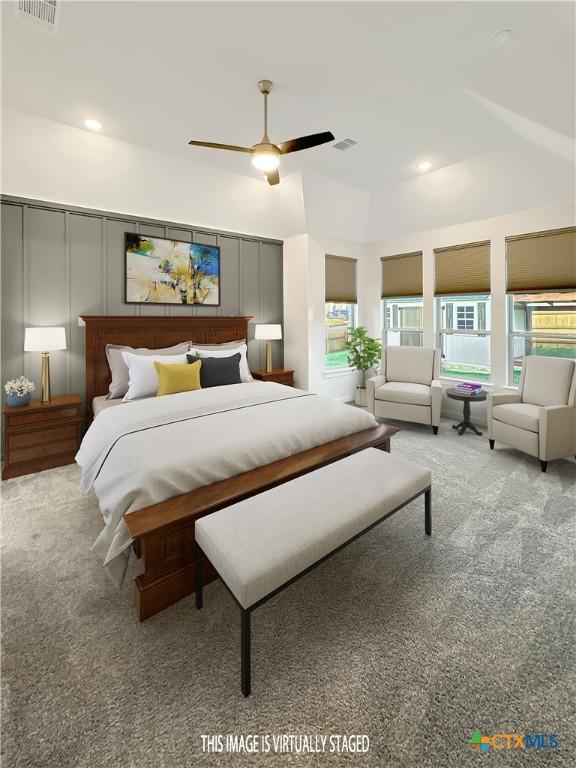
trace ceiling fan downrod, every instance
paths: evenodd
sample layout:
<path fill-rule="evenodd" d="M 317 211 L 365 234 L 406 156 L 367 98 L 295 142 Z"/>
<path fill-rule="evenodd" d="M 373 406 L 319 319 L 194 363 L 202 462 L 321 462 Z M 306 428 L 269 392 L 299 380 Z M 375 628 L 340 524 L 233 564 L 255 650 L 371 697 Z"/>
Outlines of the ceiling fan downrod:
<path fill-rule="evenodd" d="M 261 143 L 271 143 L 268 134 L 268 97 L 273 87 L 273 82 L 269 80 L 265 79 L 258 82 L 258 87 L 264 98 L 264 135 Z"/>

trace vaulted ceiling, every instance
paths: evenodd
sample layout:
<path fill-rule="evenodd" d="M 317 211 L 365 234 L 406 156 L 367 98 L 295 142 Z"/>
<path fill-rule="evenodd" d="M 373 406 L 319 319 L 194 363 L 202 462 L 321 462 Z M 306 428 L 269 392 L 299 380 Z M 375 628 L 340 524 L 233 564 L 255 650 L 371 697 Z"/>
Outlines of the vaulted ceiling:
<path fill-rule="evenodd" d="M 189 138 L 250 145 L 262 135 L 262 99 L 255 85 L 260 78 L 271 78 L 276 84 L 270 100 L 270 136 L 276 142 L 325 129 L 359 143 L 343 153 L 329 145 L 282 158 L 282 175 L 298 170 L 319 174 L 375 193 L 417 175 L 417 164 L 427 158 L 436 170 L 487 153 L 502 152 L 518 142 L 518 134 L 497 110 L 487 109 L 485 98 L 540 127 L 565 137 L 574 136 L 575 116 L 574 45 L 574 4 L 561 2 L 369 2 L 255 2 L 57 2 L 57 28 L 52 32 L 17 17 L 13 3 L 3 3 L 3 105 L 80 128 L 87 117 L 98 118 L 107 136 L 249 175 L 257 175 L 247 156 L 188 147 Z M 503 28 L 512 29 L 512 40 L 504 46 L 495 45 L 492 34 Z"/>

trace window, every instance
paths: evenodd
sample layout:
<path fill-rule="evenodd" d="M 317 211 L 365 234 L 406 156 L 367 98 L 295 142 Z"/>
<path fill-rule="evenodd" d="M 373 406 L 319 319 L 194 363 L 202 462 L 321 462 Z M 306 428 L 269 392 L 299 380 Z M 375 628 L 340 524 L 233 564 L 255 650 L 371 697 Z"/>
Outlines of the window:
<path fill-rule="evenodd" d="M 422 265 L 422 252 L 414 252 L 381 258 L 382 284 L 382 312 L 383 326 L 382 337 L 384 345 L 421 346 L 423 334 Z"/>
<path fill-rule="evenodd" d="M 457 305 L 457 330 L 473 330 L 475 326 L 474 324 L 475 318 L 475 308 L 476 310 L 475 304 Z"/>
<path fill-rule="evenodd" d="M 576 275 L 574 257 L 576 250 L 576 227 L 518 235 L 506 239 L 508 311 L 508 383 L 514 385 L 519 383 L 523 358 L 527 355 L 540 355 L 576 358 Z"/>
<path fill-rule="evenodd" d="M 490 294 L 478 294 L 476 295 L 446 296 L 437 297 L 438 328 L 439 346 L 442 352 L 441 373 L 444 376 L 477 381 L 488 381 L 491 375 L 490 360 Z"/>
<path fill-rule="evenodd" d="M 326 302 L 325 309 L 326 349 L 325 364 L 327 368 L 348 367 L 348 357 L 344 347 L 348 337 L 348 331 L 356 326 L 356 304 Z"/>
<path fill-rule="evenodd" d="M 387 298 L 382 301 L 384 322 L 383 335 L 384 345 L 417 346 L 422 346 L 423 326 L 423 302 L 422 297 L 401 297 L 397 298 Z"/>
<path fill-rule="evenodd" d="M 357 299 L 356 276 L 356 260 L 350 258 L 334 256 L 325 254 L 325 336 L 326 340 L 325 363 L 326 368 L 331 369 L 348 367 L 348 356 L 344 347 L 347 341 L 349 329 L 354 328 L 356 323 L 356 305 Z"/>
<path fill-rule="evenodd" d="M 441 372 L 442 376 L 486 382 L 491 376 L 490 351 L 490 241 L 483 241 L 434 249 L 435 263 L 435 291 L 436 295 L 438 346 L 441 350 Z"/>
<path fill-rule="evenodd" d="M 383 326 L 382 337 L 384 345 L 405 346 L 421 346 L 423 333 L 422 266 L 422 252 L 413 252 L 381 258 L 382 286 L 382 312 Z"/>
<path fill-rule="evenodd" d="M 576 359 L 576 291 L 542 291 L 529 293 L 508 295 L 508 326 L 509 330 L 508 353 L 508 383 L 516 386 L 520 380 L 523 357 L 527 355 L 555 356 Z"/>

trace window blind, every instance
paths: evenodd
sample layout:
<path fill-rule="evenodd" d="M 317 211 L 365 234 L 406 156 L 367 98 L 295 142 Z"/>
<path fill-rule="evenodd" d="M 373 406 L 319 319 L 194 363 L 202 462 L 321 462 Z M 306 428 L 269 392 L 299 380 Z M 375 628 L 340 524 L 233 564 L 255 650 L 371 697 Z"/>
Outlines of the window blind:
<path fill-rule="evenodd" d="M 382 298 L 409 297 L 418 297 L 423 295 L 422 260 L 422 252 L 415 252 L 381 258 L 382 272 L 382 294 Z"/>
<path fill-rule="evenodd" d="M 506 238 L 507 276 L 507 292 L 528 292 L 555 289 L 576 289 L 576 227 L 536 233 Z"/>
<path fill-rule="evenodd" d="M 357 303 L 356 272 L 356 259 L 326 255 L 325 260 L 325 302 L 348 303 L 353 304 Z"/>
<path fill-rule="evenodd" d="M 478 294 L 490 293 L 490 243 L 487 241 L 436 249 L 434 250 L 435 258 L 435 294 L 439 296 L 446 295 Z"/>

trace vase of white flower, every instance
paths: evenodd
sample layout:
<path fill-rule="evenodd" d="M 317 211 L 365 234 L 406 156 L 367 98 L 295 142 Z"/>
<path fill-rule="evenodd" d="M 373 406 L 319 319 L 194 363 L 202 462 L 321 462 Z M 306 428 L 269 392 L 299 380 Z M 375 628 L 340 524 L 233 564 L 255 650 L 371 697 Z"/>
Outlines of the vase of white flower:
<path fill-rule="evenodd" d="M 23 406 L 29 403 L 31 399 L 31 394 L 35 389 L 35 384 L 23 376 L 19 377 L 9 381 L 5 384 L 6 398 L 7 405 L 10 407 L 18 407 Z"/>

